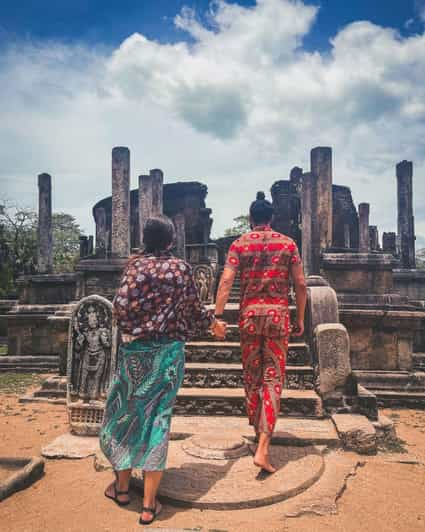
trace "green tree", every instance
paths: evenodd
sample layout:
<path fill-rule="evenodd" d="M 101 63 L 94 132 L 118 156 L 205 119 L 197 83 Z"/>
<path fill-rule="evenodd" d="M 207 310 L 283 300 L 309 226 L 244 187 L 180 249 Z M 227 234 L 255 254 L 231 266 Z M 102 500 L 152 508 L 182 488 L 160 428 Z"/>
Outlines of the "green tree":
<path fill-rule="evenodd" d="M 16 282 L 18 277 L 23 274 L 31 274 L 36 273 L 37 252 L 37 213 L 30 209 L 20 207 L 6 199 L 0 203 L 0 298 L 16 292 Z M 82 232 L 74 217 L 65 213 L 54 213 L 52 217 L 53 247 L 53 263 L 54 273 L 71 272 L 79 255 L 79 238 Z"/>
<path fill-rule="evenodd" d="M 241 215 L 233 219 L 234 223 L 233 226 L 225 230 L 224 236 L 237 236 L 249 231 L 250 228 L 249 215 Z"/>
<path fill-rule="evenodd" d="M 63 213 L 54 213 L 52 217 L 53 243 L 53 259 L 54 271 L 58 273 L 69 272 L 73 271 L 75 263 L 79 257 L 79 238 L 82 234 L 80 227 L 73 216 L 62 212 Z"/>

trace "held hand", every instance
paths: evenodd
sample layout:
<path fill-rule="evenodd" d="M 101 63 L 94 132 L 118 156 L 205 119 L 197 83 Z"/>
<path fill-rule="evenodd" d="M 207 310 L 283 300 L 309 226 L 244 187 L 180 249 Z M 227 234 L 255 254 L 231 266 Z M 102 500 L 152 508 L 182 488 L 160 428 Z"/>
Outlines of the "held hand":
<path fill-rule="evenodd" d="M 224 340 L 226 336 L 227 328 L 227 323 L 221 320 L 216 320 L 213 325 L 212 328 L 212 332 L 215 337 L 219 340 Z"/>
<path fill-rule="evenodd" d="M 294 337 L 299 337 L 303 335 L 304 333 L 304 320 L 297 320 L 296 324 L 294 324 L 292 328 L 291 335 Z"/>

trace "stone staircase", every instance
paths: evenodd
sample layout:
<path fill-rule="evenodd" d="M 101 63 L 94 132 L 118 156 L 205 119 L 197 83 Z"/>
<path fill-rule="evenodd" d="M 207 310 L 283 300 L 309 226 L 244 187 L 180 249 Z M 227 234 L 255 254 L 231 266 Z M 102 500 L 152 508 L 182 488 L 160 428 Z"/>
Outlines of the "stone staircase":
<path fill-rule="evenodd" d="M 218 341 L 212 338 L 202 338 L 198 341 L 188 342 L 186 346 L 186 369 L 183 386 L 178 394 L 175 410 L 175 415 L 194 416 L 208 415 L 239 416 L 246 416 L 238 326 L 239 306 L 237 302 L 230 302 L 225 309 L 224 319 L 230 324 L 226 341 Z M 313 368 L 309 347 L 301 338 L 290 342 L 286 370 L 286 380 L 281 402 L 281 413 L 288 416 L 307 417 L 323 417 L 323 411 L 321 399 L 313 388 Z M 292 306 L 291 313 L 296 310 Z"/>

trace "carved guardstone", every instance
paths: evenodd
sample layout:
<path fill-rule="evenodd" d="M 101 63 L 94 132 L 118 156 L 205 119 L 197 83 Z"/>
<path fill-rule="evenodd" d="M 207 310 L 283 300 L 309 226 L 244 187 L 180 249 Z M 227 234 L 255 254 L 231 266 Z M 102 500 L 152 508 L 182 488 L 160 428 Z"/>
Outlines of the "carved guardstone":
<path fill-rule="evenodd" d="M 205 264 L 201 264 L 194 266 L 194 277 L 196 285 L 197 286 L 201 301 L 204 303 L 213 303 L 214 295 L 214 270 L 211 265 Z"/>
<path fill-rule="evenodd" d="M 67 376 L 67 404 L 71 433 L 79 435 L 98 435 L 103 419 L 105 401 L 116 365 L 117 341 L 117 327 L 112 315 L 112 304 L 102 296 L 93 295 L 84 298 L 79 302 L 73 312 L 70 323 L 68 345 Z"/>

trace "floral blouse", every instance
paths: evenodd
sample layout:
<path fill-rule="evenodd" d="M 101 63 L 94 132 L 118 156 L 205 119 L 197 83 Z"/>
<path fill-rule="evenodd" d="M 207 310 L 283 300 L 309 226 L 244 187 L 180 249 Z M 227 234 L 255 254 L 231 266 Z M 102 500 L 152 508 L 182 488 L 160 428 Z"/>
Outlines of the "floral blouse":
<path fill-rule="evenodd" d="M 183 260 L 167 255 L 157 257 L 153 255 L 140 255 L 131 257 L 122 276 L 119 289 L 113 303 L 115 313 L 124 343 L 137 339 L 155 340 L 164 337 L 184 341 L 193 336 L 207 331 L 214 319 L 214 313 L 206 309 L 200 300 L 197 288 L 194 279 L 191 266 Z"/>
<path fill-rule="evenodd" d="M 225 266 L 240 272 L 241 294 L 241 315 L 240 326 L 242 330 L 252 334 L 259 334 L 269 336 L 289 336 L 289 324 L 288 299 L 291 265 L 301 263 L 300 257 L 297 246 L 291 238 L 275 231 L 270 226 L 264 225 L 253 228 L 254 230 L 243 235 L 231 245 Z"/>

